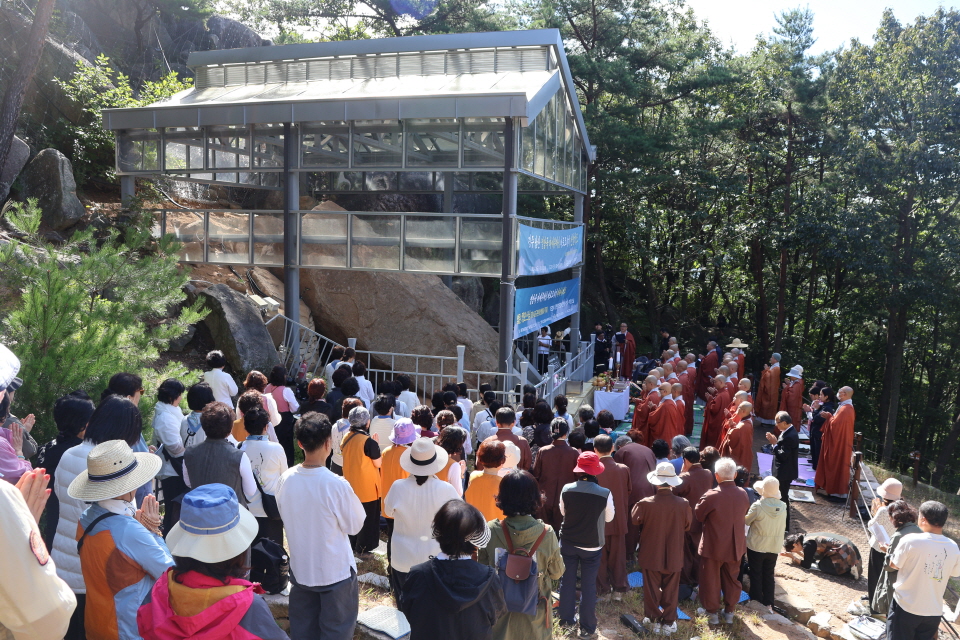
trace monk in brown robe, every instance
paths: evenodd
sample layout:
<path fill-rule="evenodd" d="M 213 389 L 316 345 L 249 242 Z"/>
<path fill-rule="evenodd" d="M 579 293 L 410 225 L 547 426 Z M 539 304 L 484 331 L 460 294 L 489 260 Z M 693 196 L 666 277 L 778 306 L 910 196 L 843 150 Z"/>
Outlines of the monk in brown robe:
<path fill-rule="evenodd" d="M 649 413 L 651 409 L 649 405 L 651 403 L 655 406 L 659 404 L 660 400 L 660 396 L 657 390 L 657 377 L 654 375 L 648 375 L 643 381 L 641 394 L 635 407 L 631 429 L 640 432 L 646 437 Z"/>
<path fill-rule="evenodd" d="M 693 507 L 697 504 L 704 493 L 713 488 L 714 476 L 709 470 L 703 468 L 700 461 L 700 452 L 693 446 L 687 448 L 682 452 L 683 460 L 682 471 L 680 475 L 681 484 L 673 488 L 674 494 L 687 500 L 689 504 L 692 518 Z M 697 520 L 693 518 L 691 526 L 684 536 L 683 567 L 680 583 L 693 586 L 698 584 L 699 574 L 699 560 L 698 551 L 702 530 L 702 524 Z"/>
<path fill-rule="evenodd" d="M 820 415 L 827 418 L 822 427 L 822 442 L 819 462 L 815 477 L 815 486 L 828 494 L 837 495 L 844 495 L 848 492 L 851 456 L 853 444 L 855 417 L 855 410 L 852 403 L 853 389 L 847 385 L 837 391 L 837 397 L 840 402 L 835 414 L 822 411 Z"/>
<path fill-rule="evenodd" d="M 508 441 L 513 443 L 520 449 L 520 461 L 517 468 L 521 470 L 529 471 L 532 464 L 532 453 L 529 444 L 525 438 L 516 436 L 511 430 L 516 422 L 516 414 L 513 409 L 506 407 L 502 407 L 496 412 L 495 419 L 498 429 L 494 435 L 488 437 L 487 440 L 496 439 L 504 442 Z M 482 470 L 482 463 L 478 460 L 476 464 L 476 470 Z"/>
<path fill-rule="evenodd" d="M 615 513 L 613 521 L 606 523 L 604 530 L 604 545 L 602 551 L 599 572 L 597 576 L 597 594 L 604 597 L 611 589 L 615 592 L 613 598 L 618 601 L 622 599 L 621 594 L 629 590 L 626 567 L 627 562 L 625 538 L 631 505 L 629 501 L 632 488 L 630 469 L 625 465 L 616 462 L 612 456 L 614 441 L 609 435 L 601 434 L 594 438 L 594 449 L 604 467 L 604 472 L 597 476 L 597 481 L 600 486 L 609 489 L 613 498 Z"/>
<path fill-rule="evenodd" d="M 708 353 L 701 358 L 697 383 L 697 396 L 706 402 L 707 391 L 711 386 L 711 382 L 716 375 L 716 371 L 720 363 L 720 357 L 716 349 L 718 344 L 711 340 L 707 345 Z"/>
<path fill-rule="evenodd" d="M 756 393 L 755 412 L 759 420 L 765 424 L 772 424 L 779 407 L 779 394 L 781 385 L 780 354 L 775 352 L 771 357 L 769 365 L 765 365 Z"/>
<path fill-rule="evenodd" d="M 537 480 L 544 497 L 541 510 L 542 520 L 558 531 L 563 519 L 559 507 L 560 495 L 564 485 L 577 481 L 573 470 L 576 466 L 579 452 L 567 443 L 569 426 L 563 418 L 555 418 L 551 425 L 553 443 L 539 449 L 532 473 Z M 557 420 L 563 421 L 562 426 Z"/>
<path fill-rule="evenodd" d="M 750 417 L 754 406 L 749 402 L 743 401 L 739 406 L 737 412 L 733 418 L 737 423 L 728 431 L 725 438 L 720 447 L 720 454 L 725 457 L 730 457 L 739 465 L 749 470 L 753 467 L 753 423 Z"/>
<path fill-rule="evenodd" d="M 741 391 L 737 391 L 728 407 L 724 411 L 725 418 L 722 430 L 719 439 L 718 451 L 720 450 L 727 436 L 727 434 L 739 421 L 737 414 L 739 406 L 744 402 L 750 402 L 750 398 L 748 393 Z"/>
<path fill-rule="evenodd" d="M 647 479 L 647 474 L 656 468 L 656 458 L 651 449 L 642 443 L 643 436 L 638 431 L 630 430 L 627 435 L 631 438 L 632 442 L 618 448 L 614 456 L 614 460 L 629 467 L 631 480 L 631 491 L 629 501 L 630 507 L 641 499 L 651 496 L 655 493 L 655 489 Z M 639 527 L 633 524 L 631 519 L 628 523 L 625 539 L 625 546 L 628 562 L 635 562 L 639 533 Z"/>
<path fill-rule="evenodd" d="M 718 625 L 722 589 L 724 604 L 724 623 L 733 624 L 734 612 L 743 587 L 738 579 L 741 560 L 746 551 L 744 520 L 750 505 L 750 501 L 745 491 L 735 485 L 736 464 L 731 458 L 722 458 L 715 463 L 715 474 L 719 485 L 704 494 L 694 509 L 694 516 L 704 525 L 699 549 L 700 559 L 700 583 L 699 598 L 708 615 L 708 624 Z"/>
<path fill-rule="evenodd" d="M 685 363 L 686 361 L 681 360 L 680 368 L 680 372 L 678 376 L 680 382 L 683 386 L 684 410 L 684 423 L 685 435 L 690 436 L 693 430 L 694 407 L 694 403 L 696 395 L 696 370 Z"/>
<path fill-rule="evenodd" d="M 723 411 L 729 405 L 730 399 L 726 389 L 726 381 L 723 376 L 719 375 L 714 378 L 714 386 L 715 392 L 709 397 L 704 416 L 704 425 L 699 444 L 701 451 L 709 445 L 717 448 L 725 417 Z"/>
<path fill-rule="evenodd" d="M 676 626 L 680 579 L 683 566 L 683 536 L 689 529 L 692 522 L 692 514 L 688 501 L 672 493 L 681 482 L 670 462 L 658 464 L 657 469 L 648 475 L 649 481 L 658 485 L 656 495 L 637 502 L 631 513 L 632 520 L 642 531 L 639 556 L 639 566 L 643 573 L 644 624 L 652 624 L 654 634 L 669 635 L 677 631 Z"/>
<path fill-rule="evenodd" d="M 659 402 L 656 406 L 651 402 L 646 403 L 649 410 L 645 444 L 650 447 L 654 441 L 660 439 L 664 439 L 669 442 L 669 439 L 666 439 L 662 436 L 667 429 L 668 424 L 672 419 L 676 408 L 672 398 L 671 387 L 673 386 L 669 383 L 662 383 L 659 387 L 658 392 Z"/>
<path fill-rule="evenodd" d="M 634 338 L 631 333 L 627 330 L 627 323 L 621 323 L 619 332 L 614 337 L 612 345 L 615 354 L 619 354 L 619 361 L 620 365 L 618 369 L 620 378 L 630 379 L 632 375 L 636 351 L 636 343 Z M 625 341 L 620 342 L 621 338 Z"/>
<path fill-rule="evenodd" d="M 786 374 L 786 380 L 783 384 L 779 409 L 781 411 L 785 411 L 790 414 L 793 424 L 799 428 L 803 416 L 802 412 L 803 396 L 805 391 L 802 376 L 802 366 L 796 365 Z"/>
<path fill-rule="evenodd" d="M 667 442 L 671 442 L 675 436 L 681 435 L 685 435 L 685 402 L 682 396 L 683 390 L 682 384 L 675 382 L 671 386 L 671 395 L 673 403 L 673 410 L 671 414 L 671 419 L 668 423 L 663 433 L 664 437 Z"/>

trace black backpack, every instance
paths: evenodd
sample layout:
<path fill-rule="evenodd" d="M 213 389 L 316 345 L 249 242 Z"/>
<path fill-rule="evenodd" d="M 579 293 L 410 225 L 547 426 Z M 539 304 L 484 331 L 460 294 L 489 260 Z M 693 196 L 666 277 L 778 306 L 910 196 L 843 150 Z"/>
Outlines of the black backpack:
<path fill-rule="evenodd" d="M 251 570 L 250 581 L 260 583 L 265 592 L 272 594 L 278 594 L 288 586 L 289 566 L 288 557 L 282 546 L 266 538 L 262 538 L 251 547 Z"/>

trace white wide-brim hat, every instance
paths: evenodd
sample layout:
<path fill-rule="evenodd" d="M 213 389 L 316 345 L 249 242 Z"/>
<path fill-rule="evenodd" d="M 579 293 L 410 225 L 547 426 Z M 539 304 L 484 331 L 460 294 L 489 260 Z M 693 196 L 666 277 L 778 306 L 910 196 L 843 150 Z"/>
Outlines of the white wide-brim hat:
<path fill-rule="evenodd" d="M 776 477 L 772 476 L 768 476 L 754 483 L 753 487 L 757 494 L 764 498 L 772 498 L 781 499 L 780 484 Z"/>
<path fill-rule="evenodd" d="M 682 480 L 677 476 L 675 468 L 673 464 L 669 462 L 663 462 L 658 464 L 655 470 L 647 473 L 647 481 L 654 485 L 663 485 L 676 486 L 681 484 Z"/>
<path fill-rule="evenodd" d="M 181 508 L 181 519 L 168 534 L 166 543 L 172 556 L 192 558 L 207 563 L 217 563 L 232 559 L 246 551 L 257 535 L 259 528 L 257 520 L 247 509 L 240 506 L 235 491 L 226 485 L 215 483 L 196 488 L 183 496 Z"/>
<path fill-rule="evenodd" d="M 435 444 L 431 438 L 418 438 L 401 454 L 399 463 L 402 469 L 415 476 L 427 476 L 436 474 L 443 470 L 448 461 L 449 455 L 443 448 Z"/>
<path fill-rule="evenodd" d="M 902 491 L 902 483 L 898 480 L 894 478 L 888 478 L 878 487 L 876 493 L 882 498 L 886 500 L 895 501 L 901 499 Z"/>
<path fill-rule="evenodd" d="M 803 370 L 802 366 L 796 364 L 785 376 L 798 379 L 802 379 Z"/>
<path fill-rule="evenodd" d="M 735 338 L 732 343 L 726 345 L 727 348 L 734 348 L 745 349 L 749 347 L 749 345 L 745 343 L 741 342 L 739 338 Z"/>
<path fill-rule="evenodd" d="M 91 502 L 115 498 L 134 491 L 154 478 L 162 467 L 162 459 L 155 454 L 139 452 L 135 454 L 124 440 L 111 440 L 97 445 L 87 454 L 87 470 L 82 471 L 69 485 L 67 492 L 70 497 L 86 502 Z"/>

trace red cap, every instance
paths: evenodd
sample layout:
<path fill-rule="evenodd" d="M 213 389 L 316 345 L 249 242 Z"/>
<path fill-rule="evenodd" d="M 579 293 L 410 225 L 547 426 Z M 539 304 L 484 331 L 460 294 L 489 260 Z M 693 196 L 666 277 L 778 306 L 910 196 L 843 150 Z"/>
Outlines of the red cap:
<path fill-rule="evenodd" d="M 595 452 L 588 451 L 581 453 L 578 457 L 577 466 L 573 469 L 574 473 L 584 473 L 596 476 L 601 474 L 605 469 L 604 465 L 600 462 L 599 456 Z"/>

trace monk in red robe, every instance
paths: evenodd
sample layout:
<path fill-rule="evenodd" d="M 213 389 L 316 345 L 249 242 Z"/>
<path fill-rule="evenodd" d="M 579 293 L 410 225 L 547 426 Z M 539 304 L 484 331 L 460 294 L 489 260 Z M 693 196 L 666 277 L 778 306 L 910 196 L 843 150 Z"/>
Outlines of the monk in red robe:
<path fill-rule="evenodd" d="M 749 402 L 744 401 L 740 404 L 734 417 L 736 423 L 727 433 L 720 447 L 721 456 L 733 458 L 739 466 L 743 466 L 748 470 L 752 469 L 754 456 L 753 447 L 753 423 L 750 417 L 754 406 Z"/>
<path fill-rule="evenodd" d="M 775 353 L 771 356 L 769 365 L 765 366 L 757 389 L 755 405 L 755 412 L 758 418 L 764 423 L 773 424 L 775 416 L 779 408 L 779 393 L 781 385 L 780 354 Z"/>
<path fill-rule="evenodd" d="M 636 343 L 634 338 L 631 333 L 627 330 L 627 323 L 621 323 L 619 332 L 614 336 L 613 347 L 616 353 L 620 354 L 619 378 L 631 379 L 633 371 L 633 364 L 635 359 L 636 349 Z"/>
<path fill-rule="evenodd" d="M 739 390 L 733 397 L 733 399 L 729 405 L 724 411 L 725 419 L 722 431 L 719 438 L 721 446 L 726 438 L 727 433 L 740 421 L 738 410 L 741 404 L 745 402 L 750 402 L 749 394 Z"/>
<path fill-rule="evenodd" d="M 704 418 L 704 424 L 699 444 L 700 451 L 709 446 L 717 448 L 725 417 L 723 411 L 729 405 L 730 397 L 726 390 L 726 381 L 723 376 L 717 375 L 714 380 L 715 393 L 711 395 L 706 407 Z"/>
<path fill-rule="evenodd" d="M 676 436 L 685 434 L 685 402 L 682 396 L 683 390 L 682 384 L 675 382 L 671 386 L 671 392 L 674 408 L 669 422 L 663 437 L 665 441 L 670 442 Z"/>
<path fill-rule="evenodd" d="M 720 364 L 720 355 L 717 349 L 717 342 L 711 341 L 707 343 L 708 353 L 701 358 L 697 383 L 697 396 L 706 402 L 707 398 L 707 392 L 712 386 L 712 381 L 717 373 L 717 369 Z"/>
<path fill-rule="evenodd" d="M 635 406 L 631 429 L 644 434 L 644 443 L 646 440 L 646 436 L 648 421 L 650 410 L 649 404 L 653 403 L 655 407 L 660 402 L 660 398 L 657 388 L 657 380 L 656 376 L 648 375 L 643 382 L 641 394 L 638 402 Z"/>
<path fill-rule="evenodd" d="M 802 411 L 803 397 L 805 391 L 802 376 L 803 371 L 801 365 L 796 365 L 787 373 L 786 380 L 783 385 L 779 409 L 781 411 L 785 411 L 790 414 L 793 425 L 799 429 L 803 415 Z"/>
<path fill-rule="evenodd" d="M 650 447 L 654 441 L 660 439 L 671 442 L 664 434 L 668 431 L 676 410 L 675 404 L 672 398 L 671 383 L 662 383 L 658 389 L 659 403 L 655 406 L 649 401 L 647 405 L 650 410 L 645 444 Z"/>
<path fill-rule="evenodd" d="M 678 366 L 680 371 L 678 378 L 683 387 L 685 436 L 689 437 L 693 432 L 694 404 L 696 393 L 696 369 L 687 365 L 686 360 L 680 360 Z"/>
<path fill-rule="evenodd" d="M 822 411 L 820 415 L 827 418 L 822 427 L 822 442 L 819 462 L 815 477 L 815 486 L 828 494 L 842 496 L 848 493 L 851 456 L 853 447 L 855 416 L 855 410 L 852 403 L 853 389 L 845 385 L 837 393 L 837 397 L 840 402 L 835 414 Z"/>

